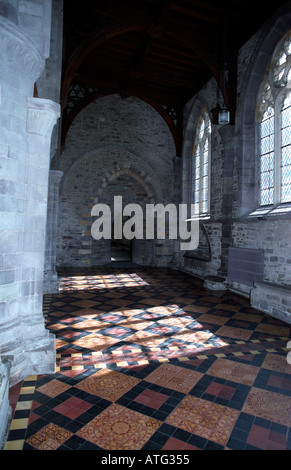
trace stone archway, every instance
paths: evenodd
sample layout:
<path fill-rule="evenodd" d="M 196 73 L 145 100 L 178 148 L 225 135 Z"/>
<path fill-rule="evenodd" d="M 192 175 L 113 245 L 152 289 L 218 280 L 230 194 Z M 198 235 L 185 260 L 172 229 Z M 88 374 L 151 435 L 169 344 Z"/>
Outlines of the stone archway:
<path fill-rule="evenodd" d="M 91 212 L 94 205 L 101 203 L 107 203 L 106 193 L 115 183 L 118 178 L 128 178 L 136 183 L 136 194 L 144 193 L 144 203 L 156 204 L 160 203 L 165 204 L 169 199 L 170 185 L 166 185 L 166 174 L 159 170 L 161 162 L 154 163 L 142 153 L 137 152 L 117 144 L 103 145 L 79 155 L 64 173 L 60 187 L 60 223 L 58 229 L 57 258 L 57 266 L 71 266 L 86 267 L 106 264 L 110 262 L 110 245 L 101 239 L 96 244 L 91 232 L 93 221 Z M 155 263 L 156 258 L 154 253 L 156 249 L 155 240 L 150 240 L 151 246 L 148 251 L 151 255 L 149 262 L 149 253 L 146 258 L 136 254 L 145 251 L 141 247 L 147 241 L 139 240 L 133 243 L 134 258 L 140 264 L 146 265 Z M 164 249 L 160 246 L 159 262 L 164 260 L 164 252 L 167 252 L 167 263 L 170 256 L 170 248 Z M 135 202 L 133 197 L 129 202 Z"/>
<path fill-rule="evenodd" d="M 270 20 L 262 30 L 255 48 L 252 54 L 249 58 L 249 65 L 237 105 L 236 132 L 235 138 L 236 146 L 241 148 L 241 152 L 237 157 L 235 172 L 241 176 L 237 178 L 237 190 L 235 195 L 237 208 L 235 216 L 241 217 L 255 210 L 258 204 L 259 178 L 259 168 L 257 154 L 258 142 L 257 144 L 258 126 L 258 122 L 256 122 L 257 106 L 257 99 L 260 87 L 273 51 L 278 43 L 291 27 L 291 11 L 285 6 Z"/>
<path fill-rule="evenodd" d="M 120 165 L 117 169 L 113 168 L 107 171 L 103 177 L 101 182 L 96 186 L 96 196 L 97 194 L 96 202 L 99 202 L 104 191 L 106 187 L 112 183 L 112 181 L 124 175 L 128 175 L 138 182 L 145 190 L 150 203 L 156 203 L 160 198 L 160 196 L 155 188 L 152 183 L 151 175 L 146 175 L 144 171 L 134 166 L 134 165 L 130 163 L 127 165 Z"/>
<path fill-rule="evenodd" d="M 113 170 L 107 174 L 100 187 L 96 188 L 98 196 L 95 200 L 96 203 L 100 203 L 107 204 L 111 208 L 112 226 L 120 216 L 124 224 L 129 217 L 123 216 L 119 213 L 115 214 L 114 209 L 114 196 L 118 196 L 122 198 L 123 208 L 128 204 L 137 204 L 142 208 L 145 219 L 145 207 L 147 203 L 155 204 L 158 198 L 155 190 L 149 178 L 144 175 L 143 172 L 135 168 L 131 165 L 122 169 Z M 148 240 L 134 237 L 132 240 L 127 240 L 123 237 L 119 240 L 114 240 L 113 236 L 110 240 L 92 240 L 91 251 L 91 263 L 93 264 L 112 262 L 115 254 L 119 252 L 119 256 L 117 256 L 117 261 L 131 261 L 138 264 L 145 265 L 151 265 L 155 263 L 155 245 L 154 240 Z"/>
<path fill-rule="evenodd" d="M 121 239 L 117 240 L 114 239 L 114 235 L 116 219 L 114 218 L 112 222 L 112 232 L 111 244 L 110 249 L 111 263 L 128 262 L 133 262 L 134 246 L 134 240 L 128 240 L 123 234 Z M 126 223 L 130 216 L 122 216 L 122 227 Z"/>

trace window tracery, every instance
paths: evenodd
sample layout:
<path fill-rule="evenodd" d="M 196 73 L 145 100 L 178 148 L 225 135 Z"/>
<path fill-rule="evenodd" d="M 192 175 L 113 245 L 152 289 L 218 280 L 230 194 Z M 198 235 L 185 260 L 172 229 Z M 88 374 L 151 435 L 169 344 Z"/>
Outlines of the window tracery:
<path fill-rule="evenodd" d="M 291 202 L 291 31 L 279 43 L 274 53 L 267 73 L 260 89 L 258 104 L 258 119 L 260 123 L 260 205 L 263 206 Z"/>
<path fill-rule="evenodd" d="M 194 194 L 194 202 L 196 209 L 196 214 L 205 215 L 210 212 L 210 163 L 211 141 L 211 123 L 210 118 L 206 110 L 204 109 L 198 121 L 193 149 L 193 172 Z"/>

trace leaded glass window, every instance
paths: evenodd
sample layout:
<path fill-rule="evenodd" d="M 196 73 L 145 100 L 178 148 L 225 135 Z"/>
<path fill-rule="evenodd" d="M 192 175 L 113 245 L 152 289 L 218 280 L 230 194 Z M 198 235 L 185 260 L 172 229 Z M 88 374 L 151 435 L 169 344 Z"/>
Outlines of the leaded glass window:
<path fill-rule="evenodd" d="M 291 90 L 291 31 L 282 40 L 277 47 L 272 58 L 268 71 L 262 84 L 259 96 L 258 107 L 260 126 L 260 204 L 263 206 L 291 202 Z"/>
<path fill-rule="evenodd" d="M 291 93 L 289 93 L 284 101 L 282 111 L 282 138 L 281 149 L 282 153 L 281 162 L 281 202 L 287 202 L 291 201 Z"/>
<path fill-rule="evenodd" d="M 274 200 L 274 110 L 272 107 L 268 107 L 263 116 L 261 123 L 261 160 L 260 164 L 261 182 L 261 205 L 265 205 L 272 204 Z"/>
<path fill-rule="evenodd" d="M 196 132 L 193 150 L 194 199 L 194 203 L 196 208 L 196 213 L 203 215 L 209 213 L 210 207 L 210 159 L 211 137 L 211 122 L 208 114 L 205 109 L 202 113 L 198 122 Z"/>

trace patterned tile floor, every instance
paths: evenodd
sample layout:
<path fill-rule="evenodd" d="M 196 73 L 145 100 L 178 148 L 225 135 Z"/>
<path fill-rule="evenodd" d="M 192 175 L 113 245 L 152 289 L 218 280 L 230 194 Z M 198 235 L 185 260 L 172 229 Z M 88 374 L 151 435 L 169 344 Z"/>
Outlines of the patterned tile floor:
<path fill-rule="evenodd" d="M 290 339 L 291 326 L 252 309 L 246 300 L 228 293 L 215 297 L 181 273 L 139 267 L 122 270 L 106 268 L 87 272 L 60 273 L 60 294 L 44 296 L 44 309 L 47 328 L 56 335 L 57 362 L 55 374 L 28 377 L 20 384 L 11 388 L 10 397 L 14 411 L 5 450 L 138 450 L 183 451 L 217 449 L 244 450 L 291 450 L 291 366 L 287 362 L 287 344 Z"/>

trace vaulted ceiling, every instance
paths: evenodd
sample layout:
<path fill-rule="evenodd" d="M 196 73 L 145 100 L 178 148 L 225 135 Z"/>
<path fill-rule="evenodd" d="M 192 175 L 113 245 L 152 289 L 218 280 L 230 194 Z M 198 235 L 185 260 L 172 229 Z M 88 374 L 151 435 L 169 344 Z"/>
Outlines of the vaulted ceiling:
<path fill-rule="evenodd" d="M 81 109 L 93 100 L 108 94 L 118 94 L 122 97 L 135 96 L 147 102 L 161 114 L 168 124 L 175 140 L 178 154 L 181 148 L 182 122 L 182 111 L 184 106 L 203 86 L 214 75 L 223 93 L 226 104 L 231 110 L 234 119 L 236 95 L 236 60 L 238 50 L 264 23 L 284 1 L 268 2 L 253 0 L 84 0 L 64 0 L 64 29 L 61 101 L 63 112 L 62 142 L 64 143 L 70 124 Z M 228 73 L 228 82 L 224 84 L 223 79 L 225 69 Z"/>

